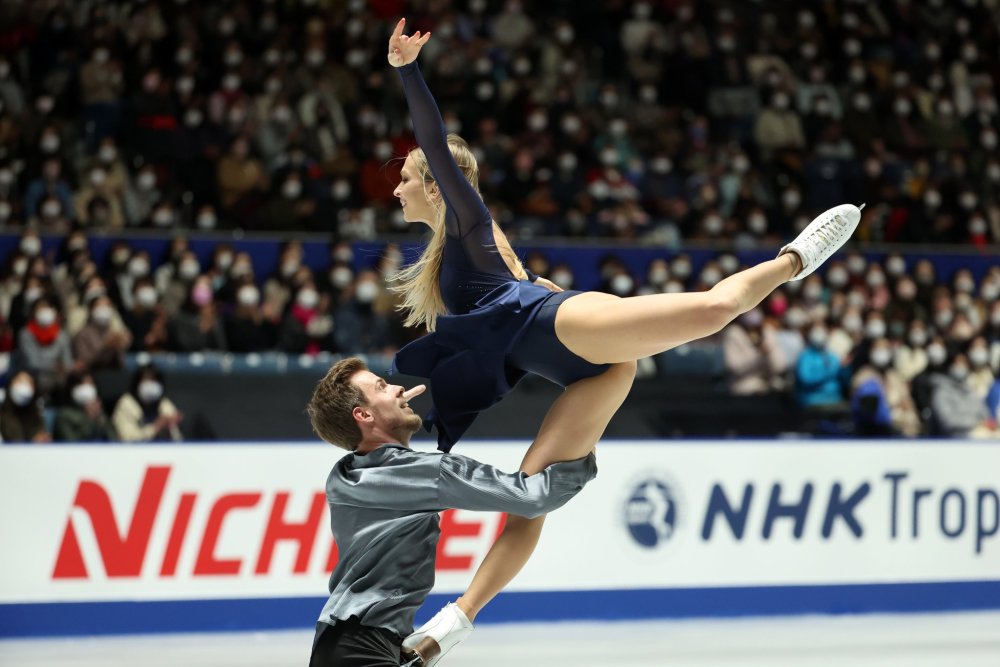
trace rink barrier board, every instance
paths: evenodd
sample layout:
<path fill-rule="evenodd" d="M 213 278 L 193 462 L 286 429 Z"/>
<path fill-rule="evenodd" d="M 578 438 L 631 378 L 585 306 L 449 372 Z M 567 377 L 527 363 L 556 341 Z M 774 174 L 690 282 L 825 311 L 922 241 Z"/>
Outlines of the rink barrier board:
<path fill-rule="evenodd" d="M 603 591 L 510 592 L 499 594 L 477 618 L 477 623 L 540 622 L 598 620 L 620 621 L 675 618 L 799 615 L 806 614 L 903 613 L 991 610 L 1000 609 L 1000 581 L 902 584 L 666 589 Z M 0 605 L 0 637 L 74 636 L 126 634 L 249 631 L 312 628 L 326 598 L 296 598 L 123 602 L 46 603 Z M 418 626 L 446 603 L 454 599 L 454 595 L 431 594 L 414 621 Z"/>
<path fill-rule="evenodd" d="M 855 441 L 622 441 L 601 443 L 598 479 L 548 519 L 541 545 L 519 576 L 479 617 L 490 622 L 1000 609 L 1000 444 L 992 441 Z M 223 445 L 75 446 L 71 448 L 0 446 L 0 607 L 0 637 L 309 628 L 323 607 L 326 580 L 336 556 L 321 482 L 340 451 L 312 443 L 236 443 Z M 442 513 L 435 588 L 417 617 L 418 623 L 464 589 L 503 524 L 499 513 L 450 510 Z M 462 451 L 506 470 L 515 470 L 526 443 L 477 442 Z"/>

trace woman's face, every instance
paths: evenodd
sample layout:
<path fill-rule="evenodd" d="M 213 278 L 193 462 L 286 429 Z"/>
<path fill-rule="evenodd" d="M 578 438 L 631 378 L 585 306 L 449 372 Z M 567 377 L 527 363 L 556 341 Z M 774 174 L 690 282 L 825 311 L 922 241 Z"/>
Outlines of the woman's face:
<path fill-rule="evenodd" d="M 424 182 L 414 165 L 414 161 L 411 154 L 406 159 L 401 170 L 401 180 L 393 194 L 399 199 L 403 212 L 405 222 L 421 222 L 430 225 L 433 218 L 434 210 L 424 191 Z M 435 186 L 428 185 L 428 192 L 432 191 Z"/>

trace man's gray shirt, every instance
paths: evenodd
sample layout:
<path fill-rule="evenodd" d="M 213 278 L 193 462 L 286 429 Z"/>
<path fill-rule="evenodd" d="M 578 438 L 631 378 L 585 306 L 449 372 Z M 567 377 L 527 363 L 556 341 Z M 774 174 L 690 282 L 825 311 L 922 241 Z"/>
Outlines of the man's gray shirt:
<path fill-rule="evenodd" d="M 364 455 L 347 454 L 334 466 L 325 485 L 333 533 L 339 552 L 339 561 L 329 580 L 330 597 L 318 620 L 332 624 L 355 616 L 365 626 L 386 628 L 404 636 L 412 631 L 414 615 L 433 585 L 436 550 L 440 534 L 438 513 L 448 508 L 503 512 L 531 518 L 556 510 L 578 493 L 597 474 L 594 455 L 574 461 L 558 463 L 531 477 L 522 473 L 509 474 L 461 455 L 417 452 L 398 445 L 386 444 Z"/>

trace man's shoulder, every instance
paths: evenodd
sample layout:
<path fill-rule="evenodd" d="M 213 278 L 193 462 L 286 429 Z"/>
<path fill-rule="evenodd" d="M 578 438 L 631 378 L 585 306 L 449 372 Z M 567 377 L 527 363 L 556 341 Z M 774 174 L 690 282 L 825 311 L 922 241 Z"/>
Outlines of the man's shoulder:
<path fill-rule="evenodd" d="M 441 456 L 440 452 L 428 452 L 416 451 L 400 445 L 389 443 L 363 454 L 351 452 L 342 457 L 334 466 L 329 477 L 329 482 L 335 483 L 339 480 L 346 483 L 356 483 L 360 481 L 366 471 L 381 470 L 406 466 L 435 465 L 440 461 Z"/>

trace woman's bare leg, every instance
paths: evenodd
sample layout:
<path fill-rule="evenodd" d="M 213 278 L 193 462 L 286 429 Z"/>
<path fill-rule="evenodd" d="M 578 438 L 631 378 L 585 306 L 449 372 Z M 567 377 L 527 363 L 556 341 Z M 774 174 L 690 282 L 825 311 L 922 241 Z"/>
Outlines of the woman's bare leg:
<path fill-rule="evenodd" d="M 553 463 L 581 458 L 593 450 L 611 418 L 621 405 L 631 388 L 636 366 L 634 361 L 615 365 L 600 375 L 571 384 L 549 410 L 537 436 L 523 459 L 520 469 L 529 474 L 537 473 Z M 532 519 L 509 515 L 503 531 L 478 569 L 470 586 L 457 604 L 471 621 L 485 605 L 511 581 L 527 561 L 536 546 L 545 516 Z"/>
<path fill-rule="evenodd" d="M 584 293 L 569 298 L 560 305 L 556 315 L 555 329 L 558 339 L 573 353 L 593 363 L 616 363 L 635 360 L 660 353 L 676 346 L 716 333 L 739 315 L 755 307 L 775 289 L 796 275 L 801 268 L 801 261 L 795 253 L 787 253 L 726 278 L 706 292 L 648 295 L 624 298 L 593 292 Z"/>

